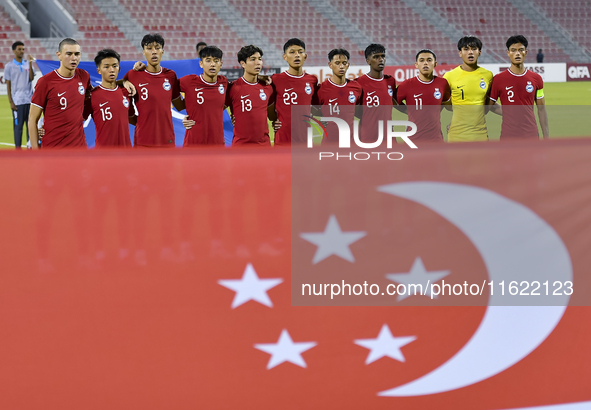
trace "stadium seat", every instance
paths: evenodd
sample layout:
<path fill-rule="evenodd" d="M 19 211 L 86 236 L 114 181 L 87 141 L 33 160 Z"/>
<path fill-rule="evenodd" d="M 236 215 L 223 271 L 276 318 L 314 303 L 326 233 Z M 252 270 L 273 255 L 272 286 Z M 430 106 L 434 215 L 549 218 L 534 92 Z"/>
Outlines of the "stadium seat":
<path fill-rule="evenodd" d="M 570 57 L 535 25 L 532 21 L 522 14 L 510 3 L 506 0 L 471 1 L 459 0 L 431 0 L 430 4 L 442 17 L 451 23 L 466 30 L 466 34 L 471 33 L 479 37 L 483 42 L 484 50 L 490 50 L 500 56 L 505 56 L 506 49 L 505 42 L 508 37 L 518 31 L 529 39 L 529 49 L 544 48 L 546 55 L 545 62 L 571 62 Z M 537 3 L 553 3 L 549 0 L 533 0 Z M 457 8 L 458 13 L 448 13 L 449 8 Z M 535 57 L 530 55 L 530 61 L 535 61 Z"/>

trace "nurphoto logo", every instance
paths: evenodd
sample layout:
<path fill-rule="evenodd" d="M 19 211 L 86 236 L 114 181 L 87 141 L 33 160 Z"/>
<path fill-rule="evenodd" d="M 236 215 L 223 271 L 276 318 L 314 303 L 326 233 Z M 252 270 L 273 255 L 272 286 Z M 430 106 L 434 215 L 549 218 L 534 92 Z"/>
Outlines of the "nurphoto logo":
<path fill-rule="evenodd" d="M 385 140 L 387 149 L 391 150 L 395 145 L 395 139 L 399 138 L 411 148 L 415 149 L 419 148 L 409 139 L 417 132 L 417 127 L 415 123 L 408 121 L 404 121 L 388 120 L 385 135 L 384 134 L 384 121 L 378 121 L 378 126 L 377 139 L 372 142 L 365 142 L 360 140 L 359 133 L 359 121 L 354 121 L 352 133 L 348 123 L 344 119 L 336 117 L 322 117 L 318 120 L 311 116 L 303 115 L 311 121 L 303 120 L 311 125 L 307 130 L 307 147 L 313 149 L 314 129 L 322 136 L 322 140 L 334 144 L 338 141 L 338 148 L 351 148 L 352 141 L 356 147 L 366 150 L 374 150 L 383 146 Z M 364 160 L 368 160 L 373 157 L 378 160 L 384 158 L 391 160 L 402 160 L 403 154 L 399 152 L 373 151 L 350 152 L 346 154 L 332 151 L 319 152 L 319 160 L 331 158 L 335 159 Z M 324 124 L 332 122 L 338 127 L 338 135 L 329 135 Z M 393 127 L 404 127 L 404 131 L 395 131 Z"/>

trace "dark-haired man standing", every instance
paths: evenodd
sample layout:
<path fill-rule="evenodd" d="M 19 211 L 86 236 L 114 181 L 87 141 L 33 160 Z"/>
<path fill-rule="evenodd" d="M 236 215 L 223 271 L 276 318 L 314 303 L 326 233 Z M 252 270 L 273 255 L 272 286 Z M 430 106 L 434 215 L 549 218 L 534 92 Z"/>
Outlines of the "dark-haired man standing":
<path fill-rule="evenodd" d="M 305 44 L 302 40 L 295 38 L 291 38 L 285 43 L 283 48 L 284 52 L 283 57 L 289 66 L 287 71 L 272 76 L 272 83 L 274 100 L 272 102 L 281 126 L 275 133 L 275 145 L 289 145 L 292 141 L 292 136 L 299 139 L 296 142 L 302 143 L 306 141 L 306 136 L 307 124 L 297 118 L 292 130 L 292 106 L 296 105 L 303 106 L 311 106 L 313 98 L 318 88 L 318 80 L 315 76 L 304 73 L 303 66 L 307 58 Z M 306 111 L 306 115 L 310 115 L 310 111 Z"/>
<path fill-rule="evenodd" d="M 452 122 L 449 128 L 447 142 L 488 141 L 488 133 L 485 118 L 485 105 L 490 104 L 489 97 L 493 75 L 490 71 L 478 66 L 478 59 L 482 51 L 482 41 L 475 37 L 467 36 L 459 40 L 457 46 L 459 55 L 463 62 L 460 66 L 444 74 L 444 78 L 448 81 L 451 90 L 453 110 Z"/>
<path fill-rule="evenodd" d="M 45 132 L 43 143 L 43 148 L 62 147 L 87 147 L 83 126 L 83 116 L 85 99 L 90 92 L 90 75 L 84 70 L 77 68 L 81 58 L 81 49 L 79 44 L 70 37 L 60 41 L 59 50 L 56 54 L 60 62 L 60 67 L 40 78 L 32 98 L 32 104 L 29 117 L 29 127 L 31 146 L 34 150 L 39 148 L 38 123 L 43 111 L 45 120 L 44 125 Z"/>
<path fill-rule="evenodd" d="M 528 41 L 523 35 L 517 35 L 509 38 L 506 43 L 507 53 L 511 61 L 510 68 L 494 76 L 490 98 L 495 104 L 500 99 L 502 106 L 502 117 L 501 140 L 517 138 L 539 139 L 538 129 L 533 106 L 537 105 L 539 119 L 544 140 L 549 138 L 549 130 L 547 113 L 545 107 L 543 81 L 540 75 L 530 71 L 524 66 L 525 58 L 528 53 Z"/>
<path fill-rule="evenodd" d="M 178 79 L 175 72 L 160 65 L 164 50 L 165 41 L 160 34 L 149 34 L 144 36 L 141 43 L 144 55 L 147 61 L 146 69 L 141 71 L 130 70 L 125 76 L 124 80 L 131 82 L 137 90 L 135 101 L 138 113 L 133 145 L 137 147 L 175 147 L 175 137 L 170 102 L 179 111 L 185 110 L 185 103 L 181 96 Z"/>
<path fill-rule="evenodd" d="M 384 139 L 386 136 L 387 121 L 392 119 L 392 108 L 395 100 L 396 84 L 395 79 L 391 76 L 383 74 L 386 61 L 386 50 L 384 46 L 380 44 L 370 44 L 365 50 L 365 58 L 370 67 L 370 72 L 356 79 L 363 89 L 362 96 L 363 112 L 360 114 L 361 118 L 359 133 L 360 141 L 367 143 L 376 142 L 379 138 L 379 121 L 383 121 L 383 127 L 381 131 Z"/>
<path fill-rule="evenodd" d="M 185 93 L 185 100 L 187 112 L 184 123 L 187 129 L 183 146 L 193 146 L 207 144 L 224 145 L 224 135 L 223 116 L 228 88 L 228 81 L 226 77 L 218 75 L 223 63 L 223 51 L 216 46 L 206 46 L 200 52 L 200 65 L 204 73 L 200 75 L 191 74 L 180 78 L 180 90 Z"/>
<path fill-rule="evenodd" d="M 14 139 L 16 149 L 21 149 L 23 128 L 26 123 L 27 127 L 27 142 L 29 141 L 28 120 L 33 92 L 32 82 L 34 79 L 33 59 L 30 55 L 28 60 L 24 59 L 25 49 L 24 43 L 18 41 L 12 44 L 12 50 L 14 55 L 14 59 L 6 64 L 4 71 L 4 78 L 6 82 L 8 98 L 13 116 L 14 124 Z"/>
<path fill-rule="evenodd" d="M 97 71 L 102 77 L 102 83 L 91 92 L 90 98 L 86 101 L 84 119 L 92 115 L 96 129 L 96 147 L 131 147 L 128 123 L 135 125 L 136 121 L 135 112 L 128 91 L 116 85 L 120 67 L 120 55 L 112 49 L 105 49 L 98 52 L 94 60 L 97 67 Z"/>
<path fill-rule="evenodd" d="M 404 100 L 406 103 L 409 120 L 417 125 L 417 132 L 409 138 L 414 142 L 444 142 L 441 130 L 441 105 L 450 102 L 451 94 L 449 86 L 445 79 L 434 75 L 434 69 L 437 65 L 436 56 L 432 50 L 424 49 L 416 53 L 415 66 L 419 71 L 418 76 L 406 80 L 399 85 L 397 91 L 397 101 L 400 105 Z"/>
<path fill-rule="evenodd" d="M 333 49 L 328 54 L 328 65 L 332 72 L 332 76 L 326 79 L 319 87 L 315 101 L 318 104 L 322 106 L 321 110 L 324 117 L 337 117 L 345 120 L 348 124 L 351 132 L 353 131 L 356 106 L 362 103 L 361 96 L 363 91 L 361 85 L 356 81 L 351 81 L 346 78 L 346 74 L 349 67 L 350 53 L 344 49 Z M 339 134 L 337 125 L 331 121 L 326 124 L 328 140 L 323 140 L 322 143 L 338 143 L 338 138 Z"/>
<path fill-rule="evenodd" d="M 196 50 L 197 54 L 199 57 L 200 59 L 200 52 L 203 48 L 207 47 L 207 44 L 205 42 L 201 41 L 196 44 Z"/>
<path fill-rule="evenodd" d="M 226 103 L 235 118 L 233 145 L 254 144 L 270 146 L 269 130 L 267 120 L 268 113 L 267 109 L 273 93 L 272 86 L 259 83 L 259 74 L 263 65 L 263 52 L 260 48 L 253 45 L 249 45 L 241 48 L 237 54 L 238 62 L 244 70 L 244 75 L 230 84 L 227 94 Z"/>

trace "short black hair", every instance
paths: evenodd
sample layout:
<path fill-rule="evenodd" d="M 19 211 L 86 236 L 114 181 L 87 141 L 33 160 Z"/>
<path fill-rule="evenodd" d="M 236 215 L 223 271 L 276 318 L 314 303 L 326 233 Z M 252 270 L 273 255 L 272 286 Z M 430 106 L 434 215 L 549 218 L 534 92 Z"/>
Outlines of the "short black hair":
<path fill-rule="evenodd" d="M 260 48 L 253 45 L 247 45 L 249 46 L 244 46 L 239 50 L 237 54 L 238 60 L 239 63 L 244 61 L 245 62 L 250 57 L 256 53 L 260 53 L 261 57 L 263 56 L 263 52 Z"/>
<path fill-rule="evenodd" d="M 197 43 L 196 46 L 196 50 L 198 50 L 200 46 L 207 46 L 207 44 L 205 42 L 201 41 Z"/>
<path fill-rule="evenodd" d="M 423 49 L 419 51 L 418 51 L 415 58 L 415 61 L 418 61 L 418 58 L 420 54 L 424 53 L 428 53 L 432 54 L 435 61 L 437 61 L 436 55 L 432 50 L 428 49 Z"/>
<path fill-rule="evenodd" d="M 349 59 L 350 61 L 350 56 L 349 52 L 345 49 L 339 48 L 331 50 L 328 54 L 328 61 L 331 62 L 334 57 L 338 55 L 342 55 L 346 57 L 348 61 Z"/>
<path fill-rule="evenodd" d="M 365 48 L 365 58 L 368 59 L 372 54 L 381 53 L 385 53 L 386 49 L 383 45 L 379 44 L 371 44 Z"/>
<path fill-rule="evenodd" d="M 300 40 L 302 39 L 295 38 L 291 38 L 284 44 L 283 48 L 283 52 L 285 53 L 289 47 L 293 46 L 294 45 L 299 46 L 305 49 L 306 47 L 304 41 Z"/>
<path fill-rule="evenodd" d="M 61 51 L 65 45 L 79 45 L 79 43 L 75 40 L 71 38 L 65 38 L 59 43 L 58 50 L 58 51 L 62 52 Z"/>
<path fill-rule="evenodd" d="M 144 36 L 141 41 L 141 45 L 142 49 L 147 45 L 154 43 L 160 44 L 163 49 L 165 45 L 165 41 L 163 37 L 163 36 L 157 33 L 151 33 Z"/>
<path fill-rule="evenodd" d="M 221 60 L 223 56 L 223 54 L 222 50 L 215 46 L 205 46 L 199 53 L 199 55 L 200 59 L 204 59 L 205 57 L 209 57 L 218 58 Z"/>
<path fill-rule="evenodd" d="M 103 49 L 98 52 L 94 60 L 96 66 L 99 67 L 104 59 L 109 58 L 116 58 L 119 62 L 121 61 L 120 54 L 115 51 L 116 50 L 110 49 Z"/>
<path fill-rule="evenodd" d="M 13 52 L 18 46 L 23 46 L 24 48 L 25 44 L 24 43 L 20 41 L 17 41 L 12 44 L 12 48 Z"/>
<path fill-rule="evenodd" d="M 479 50 L 482 50 L 483 45 L 481 40 L 476 37 L 472 36 L 467 36 L 463 37 L 458 41 L 457 46 L 458 50 L 460 51 L 465 47 L 475 47 Z"/>
<path fill-rule="evenodd" d="M 511 45 L 519 43 L 523 44 L 527 50 L 528 44 L 528 40 L 522 35 L 514 35 L 509 38 L 506 43 L 507 50 L 509 50 Z"/>

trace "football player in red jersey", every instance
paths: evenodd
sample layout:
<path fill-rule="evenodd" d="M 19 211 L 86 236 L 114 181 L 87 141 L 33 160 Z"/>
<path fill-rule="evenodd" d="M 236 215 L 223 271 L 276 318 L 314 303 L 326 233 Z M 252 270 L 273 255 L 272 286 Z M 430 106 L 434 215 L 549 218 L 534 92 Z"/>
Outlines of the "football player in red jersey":
<path fill-rule="evenodd" d="M 332 76 L 328 77 L 319 87 L 314 103 L 322 106 L 322 116 L 327 117 L 336 117 L 344 119 L 348 123 L 351 132 L 353 132 L 355 112 L 356 106 L 361 104 L 362 87 L 357 81 L 353 81 L 346 78 L 346 74 L 349 67 L 350 53 L 344 49 L 332 49 L 328 55 L 328 65 L 332 72 Z M 322 143 L 338 143 L 338 126 L 333 122 L 328 122 L 326 126 L 327 132 L 327 139 L 322 140 Z"/>
<path fill-rule="evenodd" d="M 419 70 L 418 76 L 406 80 L 399 85 L 396 93 L 398 105 L 406 102 L 409 120 L 417 125 L 417 132 L 409 138 L 414 142 L 443 142 L 443 136 L 441 130 L 441 106 L 446 103 L 451 105 L 451 91 L 446 79 L 434 75 L 434 69 L 437 65 L 436 56 L 432 50 L 422 49 L 416 55 L 415 67 Z"/>
<path fill-rule="evenodd" d="M 392 119 L 392 107 L 395 103 L 396 84 L 395 79 L 391 76 L 383 74 L 386 61 L 386 51 L 384 46 L 380 44 L 370 44 L 365 50 L 365 58 L 370 67 L 370 72 L 356 79 L 363 89 L 362 96 L 363 111 L 357 115 L 361 118 L 359 137 L 362 142 L 374 142 L 378 140 L 379 131 L 383 132 L 383 137 L 386 138 L 386 122 Z M 379 121 L 383 121 L 383 128 L 380 130 L 379 126 Z"/>
<path fill-rule="evenodd" d="M 285 43 L 283 48 L 284 52 L 283 57 L 289 66 L 288 70 L 283 73 L 272 75 L 272 83 L 274 100 L 270 103 L 274 104 L 274 109 L 281 126 L 279 130 L 275 133 L 275 145 L 291 144 L 293 138 L 298 140 L 293 142 L 305 143 L 307 135 L 307 125 L 304 121 L 296 120 L 292 127 L 292 105 L 307 106 L 311 106 L 313 98 L 318 88 L 318 81 L 316 77 L 304 72 L 303 66 L 307 58 L 305 44 L 302 40 L 295 38 L 291 38 Z M 273 118 L 273 109 L 269 117 Z M 306 114 L 310 115 L 310 111 Z"/>
<path fill-rule="evenodd" d="M 511 61 L 510 68 L 494 76 L 490 98 L 495 103 L 500 99 L 502 106 L 502 118 L 501 139 L 514 138 L 522 138 L 539 139 L 538 130 L 534 112 L 533 105 L 537 105 L 539 119 L 544 140 L 549 138 L 549 130 L 547 113 L 545 107 L 543 81 L 540 75 L 526 69 L 524 65 L 525 58 L 528 52 L 528 41 L 523 35 L 517 35 L 509 38 L 506 43 L 507 53 Z"/>
<path fill-rule="evenodd" d="M 180 93 L 179 83 L 175 72 L 160 65 L 161 60 L 164 53 L 165 40 L 160 34 L 149 34 L 144 36 L 141 42 L 143 53 L 147 60 L 147 64 L 144 71 L 137 65 L 125 75 L 124 80 L 132 83 L 138 92 L 135 98 L 136 107 L 138 112 L 137 123 L 134 136 L 135 146 L 148 147 L 175 147 L 175 137 L 170 102 L 179 111 L 185 110 L 185 103 Z"/>
<path fill-rule="evenodd" d="M 230 84 L 226 98 L 226 104 L 230 109 L 235 119 L 233 145 L 254 144 L 270 146 L 269 129 L 267 121 L 268 105 L 272 98 L 273 91 L 270 85 L 261 84 L 258 77 L 263 65 L 263 50 L 253 45 L 241 47 L 237 55 L 239 63 L 244 70 L 244 76 Z"/>
<path fill-rule="evenodd" d="M 77 68 L 81 58 L 81 49 L 79 44 L 70 37 L 60 41 L 59 50 L 56 54 L 61 63 L 59 68 L 45 75 L 38 81 L 32 100 L 29 121 L 31 148 L 35 149 L 39 148 L 39 140 L 38 123 L 41 116 L 44 112 L 44 130 L 43 147 L 87 147 L 83 126 L 84 102 L 90 90 L 90 75 L 84 70 Z"/>
<path fill-rule="evenodd" d="M 102 84 L 91 91 L 90 98 L 86 100 L 84 118 L 92 115 L 96 129 L 96 147 L 131 147 L 131 143 L 128 124 L 136 125 L 135 111 L 128 91 L 116 85 L 120 67 L 120 55 L 112 49 L 105 49 L 98 52 L 94 60 L 97 67 L 97 71 L 102 77 Z"/>
<path fill-rule="evenodd" d="M 206 46 L 199 51 L 200 60 L 199 64 L 203 69 L 203 73 L 199 76 L 193 74 L 185 76 L 180 79 L 180 90 L 185 93 L 185 101 L 188 114 L 183 122 L 186 130 L 184 146 L 190 146 L 208 144 L 224 145 L 224 134 L 223 115 L 228 87 L 228 81 L 226 77 L 218 75 L 223 63 L 223 51 L 216 46 Z"/>

